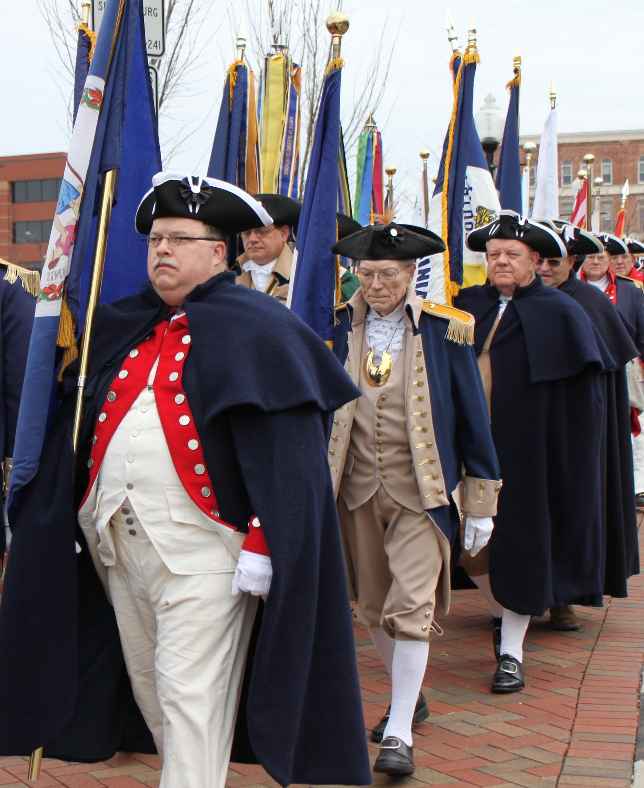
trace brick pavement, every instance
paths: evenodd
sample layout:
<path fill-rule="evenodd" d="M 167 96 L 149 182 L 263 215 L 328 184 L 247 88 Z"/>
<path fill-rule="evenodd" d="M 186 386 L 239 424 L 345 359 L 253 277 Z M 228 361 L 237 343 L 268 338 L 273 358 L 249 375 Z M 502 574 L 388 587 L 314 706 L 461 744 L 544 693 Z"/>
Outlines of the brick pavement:
<path fill-rule="evenodd" d="M 640 678 L 644 653 L 644 576 L 632 579 L 628 600 L 608 600 L 604 610 L 579 609 L 584 629 L 577 633 L 554 633 L 540 619 L 532 623 L 527 642 L 526 667 L 527 688 L 520 694 L 495 696 L 488 691 L 493 667 L 489 618 L 477 591 L 456 591 L 451 616 L 444 623 L 446 635 L 433 641 L 425 689 L 430 703 L 431 719 L 417 729 L 415 738 L 416 774 L 407 784 L 466 786 L 568 786 L 620 788 L 630 787 L 639 716 Z M 119 755 L 104 764 L 70 764 L 46 759 L 39 782 L 27 784 L 24 758 L 0 758 L 0 787 L 45 786 L 133 788 L 158 785 L 159 766 L 157 757 Z M 388 683 L 364 630 L 355 628 L 367 726 L 378 721 L 388 700 Z M 232 766 L 228 782 L 230 788 L 276 786 L 259 767 Z M 389 782 L 378 777 L 375 784 Z"/>

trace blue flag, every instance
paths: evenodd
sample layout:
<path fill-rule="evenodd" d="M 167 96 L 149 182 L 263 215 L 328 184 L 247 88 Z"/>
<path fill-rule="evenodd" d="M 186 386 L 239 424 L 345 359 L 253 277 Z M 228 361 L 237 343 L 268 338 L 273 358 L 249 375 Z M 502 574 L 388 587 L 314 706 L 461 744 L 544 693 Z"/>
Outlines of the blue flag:
<path fill-rule="evenodd" d="M 258 192 L 258 149 L 255 87 L 253 74 L 245 62 L 237 60 L 228 68 L 207 175 L 228 182 L 252 193 Z"/>
<path fill-rule="evenodd" d="M 87 76 L 89 71 L 89 67 L 91 60 L 92 48 L 95 41 L 95 35 L 83 22 L 78 29 L 77 47 L 74 74 L 73 118 L 75 121 Z"/>
<path fill-rule="evenodd" d="M 298 224 L 297 243 L 297 257 L 290 298 L 291 308 L 325 341 L 332 341 L 333 334 L 336 281 L 336 257 L 331 250 L 336 241 L 339 182 L 341 66 L 336 61 L 332 61 L 323 86 L 306 181 L 303 204 Z"/>
<path fill-rule="evenodd" d="M 498 169 L 496 175 L 496 183 L 500 199 L 501 208 L 513 210 L 523 216 L 522 199 L 522 178 L 520 161 L 519 138 L 519 106 L 520 76 L 518 75 L 509 83 L 510 97 L 500 152 Z"/>
<path fill-rule="evenodd" d="M 425 258 L 418 264 L 417 293 L 423 297 L 451 305 L 453 297 L 462 286 L 482 283 L 485 279 L 485 257 L 465 249 L 465 235 L 476 227 L 493 220 L 499 211 L 498 197 L 474 122 L 473 105 L 473 92 L 476 68 L 479 58 L 475 48 L 469 48 L 462 57 L 456 52 L 450 64 L 454 80 L 454 106 L 443 148 L 443 152 L 430 209 L 429 228 L 443 238 L 447 248 L 443 254 Z"/>
<path fill-rule="evenodd" d="M 135 208 L 151 183 L 151 176 L 161 168 L 157 128 L 145 51 L 142 0 L 107 0 L 93 59 L 83 89 L 61 186 L 43 271 L 30 344 L 17 426 L 10 505 L 14 502 L 17 492 L 28 483 L 36 473 L 53 401 L 60 347 L 73 351 L 83 327 L 96 237 L 96 210 L 104 173 L 114 168 L 118 172 L 115 199 L 109 230 L 101 302 L 110 302 L 139 290 L 146 281 L 146 244 L 134 229 Z"/>

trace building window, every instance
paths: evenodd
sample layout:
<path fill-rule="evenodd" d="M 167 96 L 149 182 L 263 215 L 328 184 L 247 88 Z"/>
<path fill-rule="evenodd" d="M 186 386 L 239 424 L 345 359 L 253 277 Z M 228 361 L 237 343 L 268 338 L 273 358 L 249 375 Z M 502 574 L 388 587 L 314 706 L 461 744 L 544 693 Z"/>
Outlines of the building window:
<path fill-rule="evenodd" d="M 602 179 L 604 184 L 613 184 L 613 168 L 611 159 L 602 159 Z"/>
<path fill-rule="evenodd" d="M 13 228 L 13 243 L 17 244 L 38 243 L 44 243 L 48 242 L 52 226 L 52 220 L 43 220 L 41 221 L 19 221 L 14 223 Z"/>
<path fill-rule="evenodd" d="M 561 182 L 562 186 L 571 185 L 573 180 L 573 170 L 571 161 L 563 161 L 561 165 Z"/>
<path fill-rule="evenodd" d="M 600 197 L 600 232 L 608 232 L 612 233 L 614 229 L 613 204 L 613 200 L 612 197 Z"/>
<path fill-rule="evenodd" d="M 13 203 L 38 202 L 53 202 L 57 201 L 61 182 L 61 178 L 48 179 L 17 181 L 13 182 Z"/>
<path fill-rule="evenodd" d="M 561 197 L 559 201 L 559 216 L 563 219 L 568 219 L 572 212 L 574 205 L 574 199 L 571 197 Z"/>
<path fill-rule="evenodd" d="M 639 158 L 638 173 L 638 182 L 640 183 L 644 183 L 644 156 L 640 156 Z"/>

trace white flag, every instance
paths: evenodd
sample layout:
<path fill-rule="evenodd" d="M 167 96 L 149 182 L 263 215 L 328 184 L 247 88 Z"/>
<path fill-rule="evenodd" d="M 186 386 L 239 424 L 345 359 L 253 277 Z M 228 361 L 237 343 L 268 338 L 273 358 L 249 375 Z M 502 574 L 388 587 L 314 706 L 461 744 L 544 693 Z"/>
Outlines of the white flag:
<path fill-rule="evenodd" d="M 536 178 L 536 190 L 531 215 L 536 218 L 547 219 L 557 219 L 559 215 L 558 155 L 557 144 L 557 120 L 556 109 L 552 109 L 547 118 L 541 138 L 539 149 Z"/>

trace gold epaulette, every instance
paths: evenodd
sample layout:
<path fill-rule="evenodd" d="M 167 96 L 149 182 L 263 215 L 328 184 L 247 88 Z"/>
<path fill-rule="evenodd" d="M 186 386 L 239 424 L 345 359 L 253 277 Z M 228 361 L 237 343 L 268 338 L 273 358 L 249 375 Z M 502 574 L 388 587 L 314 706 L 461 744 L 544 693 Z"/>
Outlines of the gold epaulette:
<path fill-rule="evenodd" d="M 445 338 L 460 344 L 474 345 L 474 337 L 475 319 L 472 314 L 454 307 L 425 300 L 422 308 L 425 313 L 448 320 L 448 326 Z"/>
<path fill-rule="evenodd" d="M 616 277 L 620 279 L 625 280 L 630 282 L 640 289 L 644 289 L 644 282 L 634 278 L 626 276 L 627 275 L 616 274 Z"/>
<path fill-rule="evenodd" d="M 40 286 L 40 273 L 36 270 L 27 269 L 0 258 L 0 265 L 5 266 L 6 270 L 4 280 L 12 284 L 19 280 L 24 290 L 34 297 L 38 297 Z"/>

